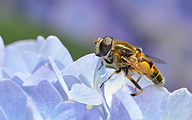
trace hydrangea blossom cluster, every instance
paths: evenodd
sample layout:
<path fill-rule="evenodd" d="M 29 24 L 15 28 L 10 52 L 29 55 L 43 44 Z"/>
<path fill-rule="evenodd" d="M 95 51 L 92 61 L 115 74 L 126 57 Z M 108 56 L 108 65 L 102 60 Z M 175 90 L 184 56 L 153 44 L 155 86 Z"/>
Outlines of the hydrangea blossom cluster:
<path fill-rule="evenodd" d="M 101 64 L 101 58 L 96 57 L 94 53 L 84 56 L 73 62 L 71 55 L 68 51 L 62 44 L 58 38 L 54 36 L 50 36 L 46 39 L 40 36 L 35 40 L 24 40 L 13 43 L 9 45 L 5 46 L 1 37 L 0 38 L 0 120 L 136 120 L 192 120 L 192 97 L 186 88 L 182 88 L 170 93 L 164 88 L 158 88 L 150 84 L 143 78 L 139 84 L 144 88 L 143 94 L 133 97 L 129 94 L 134 91 L 134 87 L 123 74 L 113 76 L 100 91 L 99 85 L 110 76 L 114 69 L 102 67 L 98 72 L 97 69 Z"/>

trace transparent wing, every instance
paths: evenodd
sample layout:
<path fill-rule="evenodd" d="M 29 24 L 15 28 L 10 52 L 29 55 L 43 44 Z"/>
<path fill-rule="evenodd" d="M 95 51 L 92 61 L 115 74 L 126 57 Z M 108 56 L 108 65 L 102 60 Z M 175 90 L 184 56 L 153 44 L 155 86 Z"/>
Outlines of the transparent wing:
<path fill-rule="evenodd" d="M 148 55 L 144 55 L 148 58 L 150 59 L 148 60 L 150 60 L 157 63 L 161 64 L 165 64 L 167 63 L 162 60 Z"/>

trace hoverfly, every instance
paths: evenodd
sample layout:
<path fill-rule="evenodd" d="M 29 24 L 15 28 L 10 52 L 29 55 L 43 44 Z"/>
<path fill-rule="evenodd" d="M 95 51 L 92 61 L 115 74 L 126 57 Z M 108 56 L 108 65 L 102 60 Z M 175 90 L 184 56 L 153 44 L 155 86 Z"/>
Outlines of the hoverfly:
<path fill-rule="evenodd" d="M 153 63 L 152 61 L 162 64 L 165 64 L 165 62 L 159 59 L 150 56 L 143 53 L 141 48 L 137 47 L 134 46 L 126 42 L 118 40 L 115 41 L 115 39 L 111 37 L 107 36 L 103 38 L 98 38 L 98 40 L 94 42 L 96 45 L 95 50 L 96 48 L 95 55 L 99 57 L 103 57 L 101 62 L 101 66 L 97 70 L 101 69 L 103 65 L 103 61 L 105 61 L 107 65 L 115 67 L 116 69 L 113 74 L 110 75 L 108 79 L 103 82 L 100 87 L 101 89 L 105 82 L 106 82 L 115 74 L 117 74 L 123 71 L 128 79 L 133 83 L 135 87 L 135 92 L 134 90 L 135 93 L 137 88 L 141 91 L 130 95 L 135 96 L 141 93 L 142 93 L 143 90 L 138 83 L 141 78 L 144 77 L 148 80 L 149 80 L 156 85 L 160 86 L 164 84 L 164 78 L 158 69 Z M 131 77 L 129 73 L 139 74 L 139 78 L 136 81 Z"/>

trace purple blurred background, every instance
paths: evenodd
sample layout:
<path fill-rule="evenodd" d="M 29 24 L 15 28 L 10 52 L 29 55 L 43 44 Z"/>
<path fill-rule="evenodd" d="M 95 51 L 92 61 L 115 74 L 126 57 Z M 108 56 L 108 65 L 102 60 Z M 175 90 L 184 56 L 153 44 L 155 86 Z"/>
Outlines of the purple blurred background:
<path fill-rule="evenodd" d="M 187 87 L 192 93 L 192 80 L 191 76 L 192 72 L 192 0 L 176 0 L 172 1 L 164 0 L 148 0 L 144 1 L 140 0 L 118 0 L 120 1 L 114 0 L 111 1 L 107 0 L 85 0 L 83 1 L 53 0 L 0 0 L 0 19 L 21 21 L 41 29 L 44 28 L 54 32 L 55 35 L 65 37 L 67 42 L 73 42 L 73 43 L 83 47 L 91 52 L 94 52 L 94 46 L 93 41 L 99 37 L 111 36 L 119 40 L 126 41 L 136 46 L 140 46 L 146 54 L 159 58 L 166 61 L 167 65 L 156 64 L 165 78 L 165 87 L 170 91 L 183 87 Z M 1 27 L 0 31 L 2 31 Z"/>

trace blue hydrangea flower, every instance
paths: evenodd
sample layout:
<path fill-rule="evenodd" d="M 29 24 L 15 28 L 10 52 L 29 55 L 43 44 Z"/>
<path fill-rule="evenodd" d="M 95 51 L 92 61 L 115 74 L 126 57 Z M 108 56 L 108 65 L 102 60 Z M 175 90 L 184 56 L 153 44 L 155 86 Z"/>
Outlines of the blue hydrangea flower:
<path fill-rule="evenodd" d="M 128 79 L 122 74 L 114 75 L 103 87 L 101 91 L 99 85 L 110 76 L 115 70 L 110 68 L 105 68 L 105 64 L 98 72 L 97 70 L 101 65 L 101 58 L 96 57 L 94 53 L 86 55 L 73 62 L 73 61 L 68 51 L 61 43 L 57 37 L 51 36 L 46 39 L 39 36 L 36 41 L 34 40 L 29 40 L 19 41 L 6 46 L 5 47 L 2 38 L 0 38 L 0 116 L 0 120 L 67 120 L 71 119 L 76 120 L 127 120 L 132 119 L 155 120 L 153 119 L 162 120 L 190 120 L 192 117 L 192 110 L 191 93 L 185 88 L 178 89 L 171 93 L 164 88 L 159 88 L 153 85 L 144 79 L 139 82 L 143 89 L 143 93 L 137 96 L 133 97 L 129 94 L 133 92 L 134 87 Z"/>

